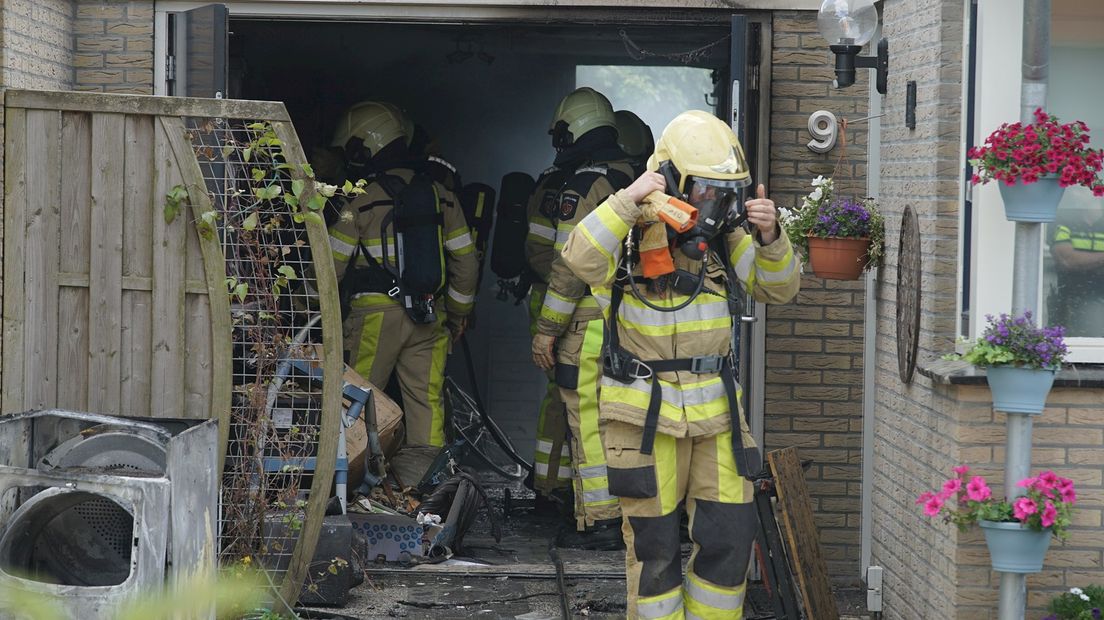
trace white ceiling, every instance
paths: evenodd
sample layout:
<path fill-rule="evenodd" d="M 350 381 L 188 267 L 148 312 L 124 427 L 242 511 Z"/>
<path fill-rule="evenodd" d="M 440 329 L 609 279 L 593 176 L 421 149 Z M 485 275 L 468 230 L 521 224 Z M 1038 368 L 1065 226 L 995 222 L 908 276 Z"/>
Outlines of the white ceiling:
<path fill-rule="evenodd" d="M 1104 47 L 1104 0 L 1052 0 L 1052 26 L 1051 45 L 1070 46 Z"/>

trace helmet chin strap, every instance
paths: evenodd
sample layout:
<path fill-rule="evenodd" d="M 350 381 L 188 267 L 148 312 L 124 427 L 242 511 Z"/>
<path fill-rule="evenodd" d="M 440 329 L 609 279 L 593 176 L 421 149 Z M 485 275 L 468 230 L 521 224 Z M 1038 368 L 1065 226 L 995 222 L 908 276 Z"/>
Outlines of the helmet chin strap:
<path fill-rule="evenodd" d="M 671 161 L 666 161 L 659 165 L 658 172 L 663 175 L 667 185 L 666 189 L 668 194 L 684 201 L 688 198 L 684 193 L 679 190 L 679 173 Z"/>

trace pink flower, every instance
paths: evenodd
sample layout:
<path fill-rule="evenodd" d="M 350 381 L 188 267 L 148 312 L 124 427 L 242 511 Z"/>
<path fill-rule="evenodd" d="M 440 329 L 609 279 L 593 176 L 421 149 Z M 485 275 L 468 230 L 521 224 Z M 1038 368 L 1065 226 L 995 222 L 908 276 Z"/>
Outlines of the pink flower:
<path fill-rule="evenodd" d="M 961 465 L 953 468 L 953 470 L 957 476 L 962 477 L 970 470 L 969 466 L 965 465 Z"/>
<path fill-rule="evenodd" d="M 1077 496 L 1075 491 L 1072 485 L 1065 487 L 1059 487 L 1060 500 L 1065 503 L 1072 504 L 1076 502 Z"/>
<path fill-rule="evenodd" d="M 924 514 L 930 517 L 934 517 L 938 515 L 942 509 L 945 500 L 937 496 L 936 496 L 929 499 L 924 506 Z"/>
<path fill-rule="evenodd" d="M 936 495 L 932 492 L 928 491 L 923 493 L 919 496 L 915 502 L 917 505 L 924 504 Z"/>
<path fill-rule="evenodd" d="M 945 482 L 942 488 L 945 495 L 949 497 L 959 492 L 962 488 L 962 480 L 958 478 L 950 479 Z"/>
<path fill-rule="evenodd" d="M 1053 503 L 1048 500 L 1045 505 L 1045 507 L 1041 515 L 1041 525 L 1044 527 L 1050 527 L 1055 523 L 1057 516 L 1057 510 Z"/>
<path fill-rule="evenodd" d="M 1048 470 L 1043 472 L 1038 476 L 1034 485 L 1034 488 L 1041 491 L 1047 491 L 1056 487 L 1059 482 L 1059 477 L 1052 471 Z"/>
<path fill-rule="evenodd" d="M 1013 513 L 1015 518 L 1021 521 L 1025 521 L 1028 516 L 1034 514 L 1038 511 L 1038 507 L 1035 501 L 1025 497 L 1020 497 L 1013 505 Z"/>
<path fill-rule="evenodd" d="M 983 477 L 975 475 L 967 485 L 967 495 L 970 500 L 978 502 L 985 501 L 991 497 L 991 490 L 987 485 Z"/>
<path fill-rule="evenodd" d="M 1037 479 L 1036 477 L 1030 477 L 1021 480 L 1017 482 L 1017 486 L 1021 487 L 1028 488 L 1032 487 L 1035 483 Z"/>

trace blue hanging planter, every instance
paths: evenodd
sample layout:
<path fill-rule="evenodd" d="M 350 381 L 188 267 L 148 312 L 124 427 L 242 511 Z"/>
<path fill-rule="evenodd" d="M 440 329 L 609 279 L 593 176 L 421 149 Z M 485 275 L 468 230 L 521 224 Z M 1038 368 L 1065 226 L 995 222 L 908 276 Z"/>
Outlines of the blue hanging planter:
<path fill-rule="evenodd" d="M 1066 189 L 1059 184 L 1058 176 L 1045 176 L 1033 183 L 1025 184 L 1018 180 L 1015 185 L 1010 186 L 999 181 L 999 187 L 1004 205 L 1007 221 L 1028 222 L 1049 223 L 1055 220 L 1057 207 Z"/>
<path fill-rule="evenodd" d="M 1056 373 L 1054 369 L 1032 369 L 1013 366 L 989 366 L 986 371 L 988 383 L 992 393 L 993 408 L 999 411 L 1037 415 L 1043 412 L 1048 394 L 1053 384 Z"/>
<path fill-rule="evenodd" d="M 995 571 L 1014 573 L 1036 573 L 1042 570 L 1044 560 L 1052 538 L 1052 531 L 1048 528 L 1038 531 L 1027 528 L 1020 522 L 994 522 L 979 519 L 978 524 L 982 528 L 990 554 L 992 567 Z"/>

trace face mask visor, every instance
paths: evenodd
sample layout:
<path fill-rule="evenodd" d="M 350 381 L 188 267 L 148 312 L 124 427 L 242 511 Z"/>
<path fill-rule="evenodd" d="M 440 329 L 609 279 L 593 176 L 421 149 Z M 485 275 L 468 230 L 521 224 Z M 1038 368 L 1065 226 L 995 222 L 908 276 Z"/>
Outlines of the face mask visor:
<path fill-rule="evenodd" d="M 699 211 L 699 226 L 713 235 L 730 226 L 738 224 L 743 211 L 743 189 L 750 185 L 750 179 L 732 180 L 721 180 L 696 177 L 689 177 L 688 182 L 687 201 Z"/>

